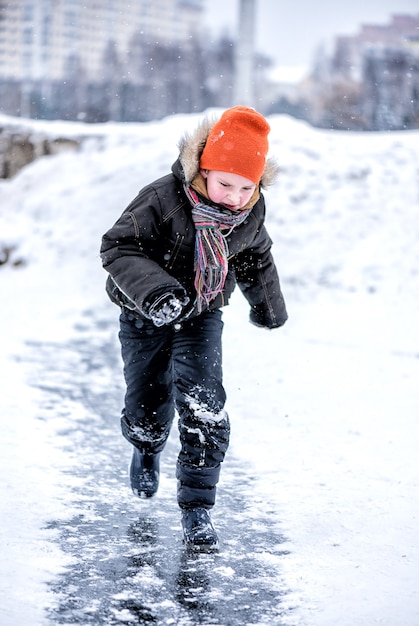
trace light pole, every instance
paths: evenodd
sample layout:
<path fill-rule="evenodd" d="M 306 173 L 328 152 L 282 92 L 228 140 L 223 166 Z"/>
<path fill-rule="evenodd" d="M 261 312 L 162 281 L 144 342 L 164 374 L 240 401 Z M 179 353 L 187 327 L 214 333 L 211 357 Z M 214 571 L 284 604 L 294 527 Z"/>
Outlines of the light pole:
<path fill-rule="evenodd" d="M 236 71 L 235 75 L 234 104 L 239 104 L 247 106 L 254 106 L 254 101 L 253 87 L 254 71 L 253 63 L 254 57 L 254 36 L 255 14 L 255 0 L 240 0 L 239 19 L 239 27 L 236 56 Z"/>

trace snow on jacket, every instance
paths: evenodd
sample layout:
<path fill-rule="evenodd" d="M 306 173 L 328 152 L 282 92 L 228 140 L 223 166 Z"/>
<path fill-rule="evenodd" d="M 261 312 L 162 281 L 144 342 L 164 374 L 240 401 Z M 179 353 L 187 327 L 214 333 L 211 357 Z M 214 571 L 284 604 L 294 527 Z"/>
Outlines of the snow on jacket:
<path fill-rule="evenodd" d="M 144 187 L 124 211 L 113 227 L 103 236 L 101 250 L 102 264 L 109 273 L 106 285 L 107 293 L 114 303 L 129 310 L 139 317 L 147 317 L 147 312 L 154 299 L 164 293 L 171 292 L 181 298 L 188 295 L 190 302 L 182 317 L 195 317 L 198 313 L 195 302 L 194 273 L 195 228 L 191 214 L 191 206 L 182 187 L 184 183 L 195 188 L 205 203 L 212 204 L 206 195 L 205 185 L 199 171 L 199 159 L 213 122 L 206 118 L 192 135 L 185 135 L 181 141 L 179 157 L 172 167 L 171 173 Z M 211 310 L 227 304 L 237 283 L 251 307 L 250 318 L 253 323 L 270 328 L 281 326 L 288 318 L 278 276 L 271 252 L 272 242 L 264 225 L 265 213 L 265 203 L 261 190 L 257 189 L 251 201 L 255 203 L 249 217 L 232 231 L 225 234 L 229 252 L 227 277 L 222 291 L 207 307 Z M 274 181 L 278 166 L 269 158 L 259 187 L 266 187 Z"/>

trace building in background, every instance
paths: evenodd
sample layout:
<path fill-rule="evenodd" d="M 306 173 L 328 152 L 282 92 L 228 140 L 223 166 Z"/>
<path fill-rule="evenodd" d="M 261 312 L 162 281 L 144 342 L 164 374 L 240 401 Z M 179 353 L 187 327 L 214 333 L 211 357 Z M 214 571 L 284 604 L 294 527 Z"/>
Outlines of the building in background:
<path fill-rule="evenodd" d="M 359 81 L 362 77 L 364 54 L 372 50 L 378 51 L 390 48 L 404 50 L 409 53 L 419 45 L 419 15 L 411 15 L 397 14 L 392 16 L 389 23 L 381 25 L 370 24 L 362 25 L 359 33 L 352 36 L 337 36 L 335 42 L 335 47 L 332 59 L 332 67 L 334 73 L 349 77 Z"/>
<path fill-rule="evenodd" d="M 388 24 L 380 25 L 369 24 L 363 25 L 359 33 L 351 37 L 337 37 L 332 61 L 332 73 L 339 82 L 350 81 L 359 86 L 359 117 L 364 127 L 375 130 L 400 129 L 419 126 L 419 15 L 411 15 L 395 14 Z"/>
<path fill-rule="evenodd" d="M 216 41 L 205 29 L 205 5 L 210 0 L 0 0 L 0 112 L 25 117 L 93 122 L 116 121 L 147 121 L 178 113 L 200 112 L 210 107 L 228 107 L 236 104 L 240 56 L 247 55 L 247 71 L 252 77 L 251 91 L 255 94 L 255 104 L 263 114 L 285 113 L 304 119 L 316 126 L 349 130 L 392 130 L 419 127 L 419 15 L 394 15 L 387 25 L 363 25 L 358 34 L 337 37 L 332 54 L 321 53 L 317 56 L 310 73 L 290 90 L 268 76 L 272 61 L 257 52 L 244 50 L 243 39 L 251 37 L 239 30 L 236 42 L 223 34 Z M 254 5 L 243 0 L 241 7 Z"/>
<path fill-rule="evenodd" d="M 66 79 L 75 68 L 84 72 L 86 79 L 99 80 L 104 70 L 104 61 L 110 41 L 114 45 L 121 67 L 130 67 L 130 46 L 134 36 L 141 37 L 146 43 L 174 44 L 187 41 L 193 35 L 200 32 L 204 0 L 135 0 L 131 2 L 124 0 L 15 0 L 0 2 L 0 78 L 5 79 L 38 81 L 47 78 L 53 80 Z"/>
<path fill-rule="evenodd" d="M 378 25 L 370 24 L 362 26 L 358 34 L 336 37 L 334 49 L 330 55 L 323 53 L 319 54 L 312 68 L 310 75 L 299 87 L 299 92 L 292 104 L 299 115 L 316 126 L 346 130 L 399 130 L 419 127 L 419 15 L 392 15 L 388 24 Z"/>
<path fill-rule="evenodd" d="M 235 69 L 234 42 L 224 35 L 217 39 L 205 36 L 204 11 L 206 0 L 38 0 L 0 1 L 0 112 L 17 116 L 48 119 L 81 120 L 88 122 L 119 121 L 148 121 L 176 113 L 188 113 L 215 106 L 226 107 L 232 105 Z M 262 80 L 266 59 L 259 54 L 260 60 L 255 62 L 257 81 Z"/>

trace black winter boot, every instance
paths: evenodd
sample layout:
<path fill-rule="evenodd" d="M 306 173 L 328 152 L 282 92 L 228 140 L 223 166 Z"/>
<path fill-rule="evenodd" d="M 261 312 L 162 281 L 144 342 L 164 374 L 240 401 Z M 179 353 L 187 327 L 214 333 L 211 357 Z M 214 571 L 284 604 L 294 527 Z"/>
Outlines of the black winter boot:
<path fill-rule="evenodd" d="M 153 454 L 142 452 L 134 447 L 129 473 L 131 486 L 133 493 L 140 498 L 151 498 L 157 491 L 159 483 L 159 461 L 160 453 Z"/>
<path fill-rule="evenodd" d="M 208 510 L 203 508 L 182 509 L 182 523 L 184 543 L 190 549 L 195 551 L 208 552 L 217 550 L 219 544 L 217 534 L 212 524 Z"/>

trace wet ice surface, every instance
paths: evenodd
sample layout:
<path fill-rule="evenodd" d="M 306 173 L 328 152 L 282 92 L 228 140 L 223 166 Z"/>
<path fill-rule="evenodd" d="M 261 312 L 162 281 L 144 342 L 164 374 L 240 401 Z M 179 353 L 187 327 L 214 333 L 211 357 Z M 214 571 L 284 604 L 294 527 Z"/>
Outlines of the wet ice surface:
<path fill-rule="evenodd" d="M 119 433 L 119 418 L 122 394 L 120 365 L 114 323 L 105 319 L 99 320 L 87 312 L 84 324 L 78 327 L 73 340 L 65 343 L 28 343 L 27 350 L 30 383 L 43 391 L 37 419 L 54 420 L 58 427 L 57 438 L 68 459 L 68 469 L 60 470 L 62 483 L 68 486 L 68 501 L 75 513 L 68 519 L 50 521 L 51 541 L 57 541 L 69 560 L 62 573 L 50 583 L 51 601 L 47 615 L 50 624 L 221 624 L 225 626 L 239 624 L 283 624 L 283 615 L 291 610 L 282 603 L 287 591 L 281 577 L 281 560 L 289 549 L 278 525 L 278 512 L 271 509 L 257 494 L 257 480 L 250 469 L 229 454 L 224 465 L 217 501 L 212 517 L 220 538 L 220 552 L 213 554 L 195 554 L 187 551 L 182 542 L 179 510 L 176 501 L 175 463 L 177 454 L 177 429 L 175 423 L 162 459 L 160 490 L 156 497 L 146 501 L 135 498 L 129 489 L 127 476 L 130 448 Z"/>

